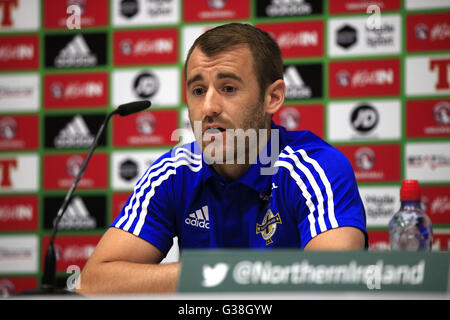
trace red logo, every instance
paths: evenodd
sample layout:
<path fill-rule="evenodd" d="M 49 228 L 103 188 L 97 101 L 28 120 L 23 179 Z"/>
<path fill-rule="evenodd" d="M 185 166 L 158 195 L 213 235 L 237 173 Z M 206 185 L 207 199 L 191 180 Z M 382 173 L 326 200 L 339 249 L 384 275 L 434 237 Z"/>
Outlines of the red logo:
<path fill-rule="evenodd" d="M 122 31 L 116 31 L 114 34 L 114 65 L 139 65 L 150 64 L 173 63 L 177 63 L 178 49 L 178 33 L 177 29 L 160 29 L 156 30 Z"/>
<path fill-rule="evenodd" d="M 38 196 L 9 196 L 7 197 L 0 197 L 0 230 L 10 231 L 13 230 L 19 231 L 20 230 L 37 230 L 38 224 Z"/>
<path fill-rule="evenodd" d="M 397 10 L 401 9 L 400 4 L 400 0 L 378 0 L 374 1 L 360 0 L 340 0 L 338 1 L 329 1 L 328 6 L 329 4 L 329 12 L 333 14 L 348 13 L 353 13 L 357 12 L 362 13 L 367 13 L 367 8 L 371 5 L 375 5 L 379 7 L 381 12 Z"/>
<path fill-rule="evenodd" d="M 277 42 L 281 49 L 284 58 L 303 57 L 314 57 L 323 55 L 323 21 L 311 21 L 309 22 L 279 23 L 275 24 L 260 24 L 256 26 L 269 33 Z"/>
<path fill-rule="evenodd" d="M 24 36 L 0 36 L 0 69 L 5 70 L 9 70 L 16 69 L 20 70 L 31 69 L 37 69 L 39 66 L 39 39 L 38 35 L 28 35 Z"/>
<path fill-rule="evenodd" d="M 108 73 L 85 73 L 83 74 L 49 74 L 44 76 L 44 88 L 45 92 L 44 99 L 44 104 L 46 108 L 63 108 L 74 107 L 81 108 L 86 107 L 99 106 L 106 107 L 108 103 Z"/>
<path fill-rule="evenodd" d="M 450 88 L 448 76 L 449 76 L 448 71 L 450 64 L 450 59 L 430 59 L 430 71 L 435 72 L 437 72 L 437 75 L 436 90 L 447 90 Z"/>
<path fill-rule="evenodd" d="M 75 177 L 78 173 L 85 158 L 85 155 L 71 154 L 72 155 L 63 154 L 65 155 L 56 154 L 54 155 L 44 155 L 43 160 L 43 166 L 44 174 L 43 183 L 44 189 L 67 189 L 71 187 Z M 85 172 L 78 185 L 78 189 L 89 189 L 106 188 L 108 184 L 108 155 L 103 153 L 98 153 L 93 155 Z"/>
<path fill-rule="evenodd" d="M 8 27 L 12 26 L 13 22 L 11 16 L 12 10 L 17 8 L 18 6 L 18 0 L 1 0 L 0 3 L 0 11 L 4 12 L 3 13 L 3 17 L 0 21 L 0 26 L 3 27 Z"/>
<path fill-rule="evenodd" d="M 226 0 L 183 0 L 184 10 L 184 21 L 189 22 L 201 21 L 224 20 L 247 19 L 249 18 L 250 10 L 250 5 L 249 0 L 234 1 Z"/>
<path fill-rule="evenodd" d="M 0 179 L 0 187 L 5 188 L 7 188 L 12 187 L 11 174 L 11 170 L 17 169 L 17 159 L 0 159 L 0 170 L 1 174 Z"/>
<path fill-rule="evenodd" d="M 323 130 L 324 126 L 323 117 L 323 105 L 305 105 L 297 106 L 285 105 L 274 115 L 273 120 L 278 124 L 284 127 L 288 130 L 308 130 L 314 133 L 320 137 L 323 137 L 324 133 Z"/>
<path fill-rule="evenodd" d="M 70 14 L 67 13 L 67 8 L 71 5 L 78 5 L 81 11 L 80 22 L 80 28 L 98 27 L 107 26 L 108 24 L 108 0 L 97 0 L 93 1 L 79 0 L 44 0 L 44 24 L 45 28 L 67 28 L 66 23 Z"/>
<path fill-rule="evenodd" d="M 450 13 L 438 13 L 434 14 L 407 15 L 407 50 L 411 52 L 418 51 L 441 50 L 450 50 Z"/>
<path fill-rule="evenodd" d="M 39 121 L 38 116 L 0 116 L 0 150 L 15 150 L 34 149 L 38 148 L 39 140 Z"/>
<path fill-rule="evenodd" d="M 143 112 L 126 117 L 114 117 L 113 122 L 114 127 L 113 134 L 113 142 L 114 146 L 144 146 L 167 145 L 175 145 L 179 140 L 172 141 L 172 134 L 175 134 L 178 127 L 178 110 L 157 110 L 159 111 Z"/>
<path fill-rule="evenodd" d="M 450 99 L 434 99 L 432 100 L 415 100 L 407 101 L 406 106 L 406 132 L 408 137 L 450 137 Z"/>
<path fill-rule="evenodd" d="M 344 146 L 336 147 L 350 160 L 358 182 L 377 182 L 400 181 L 400 164 L 401 160 L 400 155 L 400 146 L 396 144 L 391 145 Z"/>
<path fill-rule="evenodd" d="M 450 224 L 450 186 L 422 186 L 421 189 L 422 197 L 421 202 L 423 208 L 429 216 L 432 221 L 434 225 L 439 224 Z"/>
<path fill-rule="evenodd" d="M 330 88 L 330 97 L 352 97 L 388 95 L 396 95 L 400 94 L 400 63 L 398 59 L 383 59 L 381 60 L 359 61 L 353 61 L 331 62 L 329 66 L 330 68 L 329 76 Z"/>
<path fill-rule="evenodd" d="M 77 266 L 82 269 L 93 252 L 102 235 L 80 236 L 67 236 L 61 235 L 57 237 L 56 236 L 54 245 L 55 247 L 57 263 L 56 271 L 65 272 L 69 266 Z M 43 237 L 42 254 L 42 269 L 44 265 L 46 251 L 50 240 L 50 236 Z"/>

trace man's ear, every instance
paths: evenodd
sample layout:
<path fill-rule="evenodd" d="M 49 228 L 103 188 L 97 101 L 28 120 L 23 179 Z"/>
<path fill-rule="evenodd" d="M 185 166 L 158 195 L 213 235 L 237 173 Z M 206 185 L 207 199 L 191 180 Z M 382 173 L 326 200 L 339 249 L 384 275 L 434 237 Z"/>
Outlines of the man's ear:
<path fill-rule="evenodd" d="M 269 86 L 267 88 L 265 94 L 265 112 L 272 115 L 276 113 L 282 106 L 284 104 L 285 94 L 285 89 L 286 91 L 284 80 L 278 79 Z"/>

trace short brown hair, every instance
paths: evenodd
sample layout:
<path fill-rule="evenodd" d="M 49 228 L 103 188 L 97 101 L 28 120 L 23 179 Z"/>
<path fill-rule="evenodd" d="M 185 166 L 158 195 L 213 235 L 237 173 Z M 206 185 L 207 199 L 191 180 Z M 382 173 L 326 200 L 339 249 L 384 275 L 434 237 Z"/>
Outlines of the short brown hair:
<path fill-rule="evenodd" d="M 233 46 L 244 44 L 248 44 L 253 60 L 253 67 L 259 83 L 260 93 L 260 97 L 263 99 L 266 88 L 278 79 L 283 79 L 283 62 L 280 48 L 274 39 L 266 32 L 248 24 L 238 23 L 230 23 L 213 28 L 207 31 L 197 38 L 188 53 L 185 63 L 184 71 L 186 78 L 187 65 L 189 58 L 196 47 L 199 47 L 203 53 L 210 57 L 226 50 Z"/>

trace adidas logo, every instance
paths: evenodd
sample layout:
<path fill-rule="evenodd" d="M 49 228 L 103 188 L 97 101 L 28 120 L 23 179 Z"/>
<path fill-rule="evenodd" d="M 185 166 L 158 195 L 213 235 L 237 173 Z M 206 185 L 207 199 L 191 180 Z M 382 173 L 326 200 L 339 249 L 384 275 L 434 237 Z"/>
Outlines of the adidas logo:
<path fill-rule="evenodd" d="M 61 229 L 95 229 L 96 225 L 96 220 L 90 216 L 89 212 L 85 205 L 83 201 L 80 197 L 75 197 L 68 206 L 64 215 L 59 223 L 58 227 Z"/>
<path fill-rule="evenodd" d="M 209 215 L 208 206 L 203 206 L 202 208 L 195 211 L 195 213 L 191 213 L 185 220 L 185 224 L 205 229 L 210 229 L 209 219 Z"/>
<path fill-rule="evenodd" d="M 89 48 L 83 36 L 78 34 L 61 50 L 59 54 L 55 59 L 55 67 L 80 67 L 95 66 L 97 63 L 97 57 L 91 53 Z"/>
<path fill-rule="evenodd" d="M 286 86 L 286 99 L 299 99 L 310 98 L 312 95 L 311 89 L 308 85 L 307 87 L 297 69 L 293 65 L 286 68 L 284 75 L 284 79 Z"/>
<path fill-rule="evenodd" d="M 59 134 L 55 137 L 54 142 L 56 148 L 64 148 L 83 147 L 87 147 L 91 145 L 94 139 L 94 138 L 82 117 L 80 115 L 76 115 L 72 120 L 72 121 L 67 124 L 65 128 L 61 130 Z"/>

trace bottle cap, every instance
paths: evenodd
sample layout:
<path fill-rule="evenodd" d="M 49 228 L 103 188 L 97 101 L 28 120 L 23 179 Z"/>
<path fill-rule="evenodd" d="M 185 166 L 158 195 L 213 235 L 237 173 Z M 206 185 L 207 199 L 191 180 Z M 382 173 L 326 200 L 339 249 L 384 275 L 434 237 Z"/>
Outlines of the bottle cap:
<path fill-rule="evenodd" d="M 403 180 L 402 182 L 402 186 L 400 192 L 400 201 L 420 201 L 421 199 L 421 192 L 419 184 L 417 180 Z"/>

